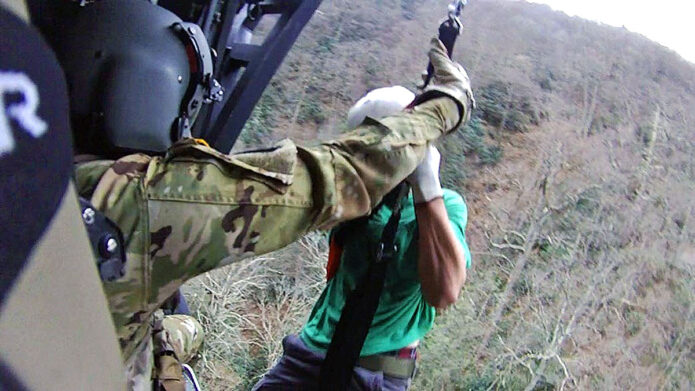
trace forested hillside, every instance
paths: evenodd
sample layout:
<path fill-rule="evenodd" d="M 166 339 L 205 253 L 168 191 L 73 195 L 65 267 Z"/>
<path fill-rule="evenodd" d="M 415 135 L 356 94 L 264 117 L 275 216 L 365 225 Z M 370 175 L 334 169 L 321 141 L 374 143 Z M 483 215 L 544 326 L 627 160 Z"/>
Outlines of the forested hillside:
<path fill-rule="evenodd" d="M 474 257 L 468 280 L 457 304 L 437 319 L 435 329 L 424 339 L 419 370 L 413 390 L 665 389 L 693 389 L 695 376 L 695 238 L 692 197 L 695 192 L 695 66 L 667 49 L 629 31 L 566 16 L 542 5 L 496 0 L 476 0 L 467 5 L 463 17 L 465 28 L 453 55 L 468 71 L 479 106 L 471 123 L 441 143 L 443 183 L 465 195 L 470 211 L 467 235 Z M 287 136 L 308 143 L 344 132 L 344 116 L 351 104 L 371 88 L 399 83 L 413 90 L 426 63 L 427 45 L 446 9 L 447 0 L 325 0 L 264 94 L 242 136 L 245 146 L 263 146 Z M 311 234 L 297 244 L 273 254 L 238 264 L 192 281 L 185 289 L 208 335 L 197 369 L 209 389 L 248 389 L 281 353 L 281 336 L 300 329 L 323 285 L 326 244 L 322 234 Z"/>

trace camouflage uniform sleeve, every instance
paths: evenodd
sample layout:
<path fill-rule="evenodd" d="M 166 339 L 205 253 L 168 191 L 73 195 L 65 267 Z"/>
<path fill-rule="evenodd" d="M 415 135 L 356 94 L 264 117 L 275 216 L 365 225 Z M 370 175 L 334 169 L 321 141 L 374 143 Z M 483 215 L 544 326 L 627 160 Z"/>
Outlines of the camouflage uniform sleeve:
<path fill-rule="evenodd" d="M 288 140 L 264 151 L 226 155 L 191 141 L 179 142 L 162 157 L 152 157 L 140 154 L 127 156 L 107 166 L 102 160 L 77 166 L 78 186 L 82 193 L 91 197 L 92 203 L 118 224 L 125 237 L 127 249 L 126 276 L 118 281 L 104 284 L 121 339 L 136 340 L 137 323 L 154 310 L 187 279 L 219 266 L 251 256 L 266 253 L 283 247 L 309 231 L 329 228 L 340 222 L 367 214 L 388 192 L 412 172 L 424 155 L 426 144 L 438 138 L 454 126 L 459 116 L 456 104 L 448 98 L 439 98 L 423 103 L 407 113 L 378 121 L 369 120 L 355 130 L 335 140 L 313 147 L 298 147 Z"/>
<path fill-rule="evenodd" d="M 189 143 L 173 148 L 164 159 L 153 159 L 143 182 L 149 206 L 149 219 L 151 236 L 150 249 L 154 257 L 165 257 L 188 269 L 192 267 L 199 273 L 244 257 L 266 253 L 285 246 L 311 230 L 328 229 L 340 222 L 367 214 L 387 193 L 410 174 L 423 157 L 426 144 L 443 135 L 457 119 L 458 109 L 450 99 L 442 98 L 420 105 L 411 112 L 377 121 L 369 119 L 362 126 L 340 138 L 314 147 L 298 147 L 288 140 L 268 150 L 230 155 L 224 155 L 206 147 Z"/>

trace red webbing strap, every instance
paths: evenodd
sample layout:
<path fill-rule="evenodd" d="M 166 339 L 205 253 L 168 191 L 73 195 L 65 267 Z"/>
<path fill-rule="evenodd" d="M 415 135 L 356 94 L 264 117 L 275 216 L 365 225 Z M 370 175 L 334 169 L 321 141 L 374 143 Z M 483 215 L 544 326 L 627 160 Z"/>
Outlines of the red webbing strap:
<path fill-rule="evenodd" d="M 344 248 L 336 241 L 335 235 L 331 235 L 329 246 L 328 261 L 326 267 L 326 280 L 329 281 L 335 276 L 339 267 L 342 254 Z"/>

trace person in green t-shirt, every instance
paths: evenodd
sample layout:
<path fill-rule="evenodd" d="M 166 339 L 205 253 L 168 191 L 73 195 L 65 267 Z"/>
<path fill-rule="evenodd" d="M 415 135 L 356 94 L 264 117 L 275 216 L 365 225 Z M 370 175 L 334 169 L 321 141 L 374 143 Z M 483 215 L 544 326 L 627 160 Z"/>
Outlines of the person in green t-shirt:
<path fill-rule="evenodd" d="M 430 145 L 424 160 L 407 180 L 413 191 L 403 205 L 396 238 L 397 256 L 388 266 L 383 291 L 351 381 L 350 389 L 367 390 L 407 390 L 414 373 L 417 347 L 420 340 L 433 326 L 437 309 L 444 309 L 456 301 L 466 277 L 466 269 L 470 267 L 471 257 L 465 238 L 467 207 L 462 197 L 453 191 L 442 188 L 439 181 L 440 155 L 436 148 Z M 332 241 L 328 267 L 328 282 L 299 335 L 288 335 L 283 341 L 284 354 L 275 366 L 255 385 L 254 390 L 286 389 L 314 389 L 318 386 L 321 365 L 334 333 L 347 297 L 366 273 L 371 252 L 380 241 L 382 232 L 391 214 L 390 208 L 382 207 L 357 229 L 344 229 L 340 231 L 340 249 Z M 360 125 L 366 117 L 376 119 L 402 111 L 413 100 L 414 94 L 402 87 L 392 87 L 374 90 L 358 101 L 348 114 L 348 126 Z"/>

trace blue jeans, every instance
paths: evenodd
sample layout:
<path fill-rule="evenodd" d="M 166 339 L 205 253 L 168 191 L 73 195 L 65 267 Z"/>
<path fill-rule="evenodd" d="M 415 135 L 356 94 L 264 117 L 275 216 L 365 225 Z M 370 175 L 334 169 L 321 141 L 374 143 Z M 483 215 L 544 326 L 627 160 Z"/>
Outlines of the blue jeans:
<path fill-rule="evenodd" d="M 320 368 L 325 355 L 309 349 L 297 335 L 288 335 L 282 340 L 284 353 L 277 363 L 254 387 L 252 391 L 279 390 L 318 390 Z M 348 389 L 353 390 L 376 391 L 380 390 L 395 391 L 404 391 L 408 389 L 411 379 L 403 379 L 386 376 L 381 372 L 374 372 L 356 366 Z"/>

